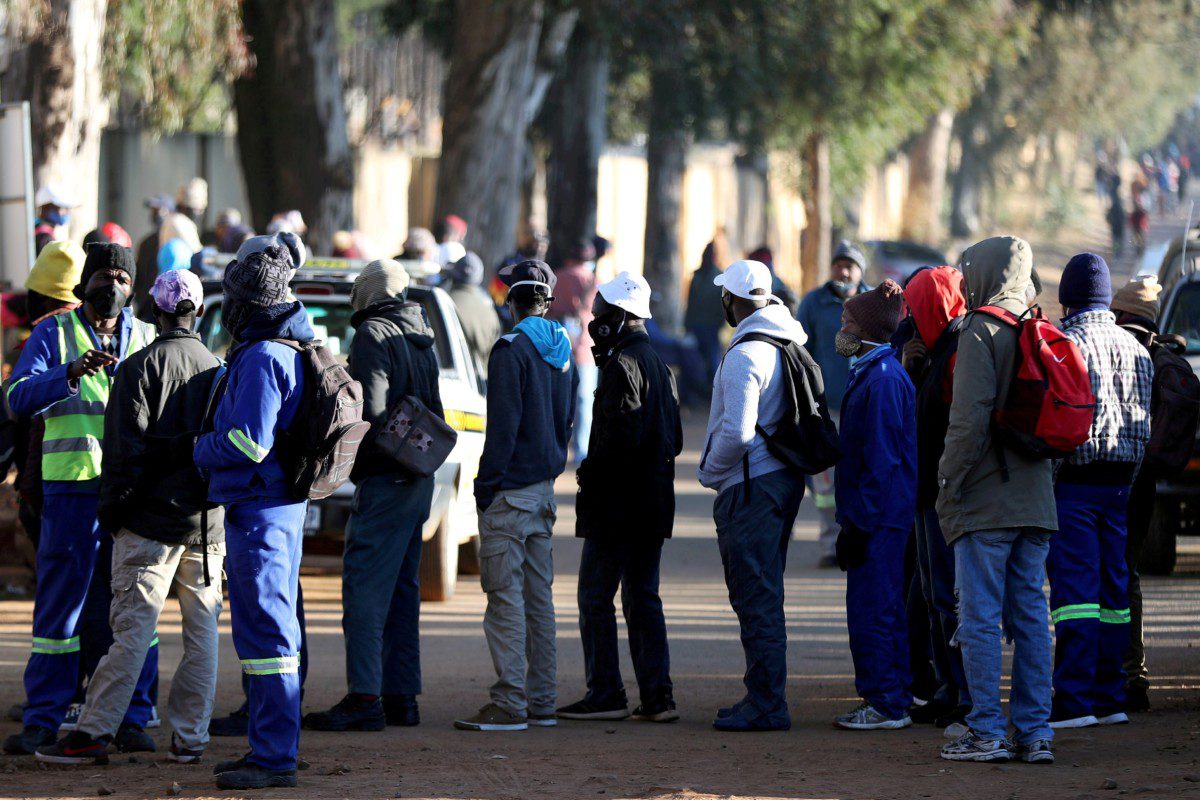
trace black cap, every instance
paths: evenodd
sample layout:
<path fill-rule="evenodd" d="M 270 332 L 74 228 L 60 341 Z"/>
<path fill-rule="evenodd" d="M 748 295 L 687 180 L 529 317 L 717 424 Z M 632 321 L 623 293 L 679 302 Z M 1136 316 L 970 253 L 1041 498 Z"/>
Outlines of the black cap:
<path fill-rule="evenodd" d="M 132 282 L 136 277 L 136 267 L 131 249 L 115 244 L 98 242 L 92 244 L 87 248 L 85 261 L 80 280 L 80 285 L 85 287 L 93 275 L 98 271 L 110 269 L 119 269 L 128 273 Z"/>
<path fill-rule="evenodd" d="M 551 294 L 556 284 L 556 277 L 553 272 L 545 262 L 534 259 L 529 259 L 510 266 L 504 267 L 497 273 L 502 282 L 511 289 L 518 285 L 531 285 L 540 284 L 545 286 Z"/>

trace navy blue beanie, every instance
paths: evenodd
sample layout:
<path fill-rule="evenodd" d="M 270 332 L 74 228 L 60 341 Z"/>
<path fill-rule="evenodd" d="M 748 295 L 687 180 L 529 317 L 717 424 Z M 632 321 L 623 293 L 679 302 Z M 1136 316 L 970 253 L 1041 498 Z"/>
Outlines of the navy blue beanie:
<path fill-rule="evenodd" d="M 1098 255 L 1084 252 L 1073 256 L 1066 265 L 1063 272 L 1059 289 L 1059 301 L 1065 308 L 1076 309 L 1099 306 L 1108 307 L 1112 299 L 1112 293 L 1109 268 L 1104 259 Z"/>

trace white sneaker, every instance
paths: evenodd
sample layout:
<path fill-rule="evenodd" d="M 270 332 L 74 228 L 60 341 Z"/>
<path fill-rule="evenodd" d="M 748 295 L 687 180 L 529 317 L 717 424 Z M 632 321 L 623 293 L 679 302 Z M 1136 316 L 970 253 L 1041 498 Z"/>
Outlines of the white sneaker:
<path fill-rule="evenodd" d="M 72 703 L 69 707 L 63 721 L 59 727 L 59 732 L 68 732 L 77 730 L 78 724 L 84 705 L 80 703 Z"/>
<path fill-rule="evenodd" d="M 1067 729 L 1092 727 L 1099 724 L 1099 720 L 1093 715 L 1080 716 L 1082 717 L 1059 720 L 1051 720 L 1048 726 L 1052 729 Z"/>
<path fill-rule="evenodd" d="M 144 729 L 148 729 L 161 727 L 161 719 L 158 713 L 157 706 L 152 706 L 150 717 L 146 724 L 144 725 Z"/>
<path fill-rule="evenodd" d="M 965 724 L 958 722 L 953 722 L 944 729 L 944 736 L 946 739 L 955 740 L 959 739 L 968 733 L 969 729 Z"/>
<path fill-rule="evenodd" d="M 1131 720 L 1125 712 L 1118 712 L 1103 716 L 1097 718 L 1097 723 L 1102 726 L 1128 724 Z"/>
<path fill-rule="evenodd" d="M 941 758 L 953 761 L 989 762 L 1006 762 L 1012 759 L 1012 745 L 1006 740 L 983 740 L 977 737 L 973 731 L 969 731 L 958 739 L 943 746 L 940 753 Z"/>

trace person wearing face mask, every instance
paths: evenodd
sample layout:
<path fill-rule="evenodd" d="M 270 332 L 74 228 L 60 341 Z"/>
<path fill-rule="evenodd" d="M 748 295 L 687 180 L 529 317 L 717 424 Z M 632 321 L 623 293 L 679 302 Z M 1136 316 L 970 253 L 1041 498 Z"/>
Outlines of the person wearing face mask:
<path fill-rule="evenodd" d="M 79 309 L 47 318 L 35 328 L 22 353 L 7 388 L 7 404 L 17 416 L 39 415 L 45 423 L 42 452 L 43 510 L 31 654 L 24 678 L 28 701 L 23 718 L 23 730 L 4 741 L 5 753 L 30 756 L 40 746 L 51 745 L 76 690 L 83 649 L 105 651 L 112 638 L 105 613 L 96 621 L 84 612 L 85 604 L 107 606 L 112 601 L 108 589 L 112 541 L 98 525 L 97 510 L 105 409 L 118 364 L 153 341 L 155 329 L 135 319 L 127 306 L 136 272 L 130 249 L 112 244 L 95 244 L 88 250 L 75 295 L 84 301 Z M 157 648 L 151 647 L 130 706 L 117 734 L 116 746 L 125 750 L 153 750 L 155 746 L 143 730 L 151 715 L 150 687 L 157 669 Z"/>
<path fill-rule="evenodd" d="M 35 255 L 39 255 L 44 247 L 49 243 L 63 238 L 63 228 L 69 223 L 71 210 L 81 205 L 70 197 L 57 184 L 48 184 L 38 189 L 35 198 L 35 202 L 38 212 L 34 225 L 35 245 Z"/>
<path fill-rule="evenodd" d="M 862 280 L 868 263 L 862 251 L 850 242 L 844 240 L 834 249 L 829 281 L 806 294 L 801 302 L 797 318 L 810 338 L 806 347 L 822 370 L 827 402 L 835 425 L 839 423 L 842 400 L 849 376 L 850 362 L 836 351 L 836 337 L 841 327 L 842 308 L 847 299 L 870 289 Z M 831 468 L 812 477 L 810 485 L 820 517 L 819 544 L 819 565 L 828 568 L 836 566 L 835 544 L 839 528 L 836 519 L 836 502 L 834 494 L 835 469 Z"/>
<path fill-rule="evenodd" d="M 804 492 L 804 483 L 771 453 L 758 427 L 775 425 L 786 409 L 786 378 L 780 349 L 769 342 L 744 339 L 752 333 L 801 346 L 808 340 L 805 331 L 778 299 L 771 295 L 772 275 L 762 262 L 736 261 L 713 280 L 723 290 L 721 299 L 727 323 L 735 329 L 733 339 L 714 380 L 712 404 L 698 477 L 701 484 L 718 492 L 714 508 L 717 536 L 731 604 L 738 617 L 746 660 L 744 699 L 718 711 L 713 726 L 720 731 L 789 730 L 791 723 L 785 696 L 786 669 L 786 631 L 783 604 L 783 572 L 792 529 Z"/>
<path fill-rule="evenodd" d="M 901 319 L 904 305 L 903 289 L 888 279 L 881 286 L 846 301 L 835 345 L 840 356 L 854 360 L 844 400 L 840 438 L 842 457 L 838 465 L 836 488 L 838 517 L 841 527 L 836 546 L 839 565 L 847 574 L 846 603 L 848 631 L 861 705 L 834 720 L 837 726 L 852 730 L 888 730 L 911 726 L 908 710 L 912 700 L 905 607 L 904 556 L 916 509 L 917 458 L 915 388 L 889 343 Z"/>
<path fill-rule="evenodd" d="M 613 599 L 619 585 L 641 702 L 632 713 L 634 719 L 666 723 L 678 719 L 669 672 L 669 655 L 659 585 L 661 554 L 664 540 L 671 536 L 675 511 L 674 465 L 683 445 L 678 396 L 673 376 L 651 345 L 644 321 L 650 318 L 651 289 L 643 277 L 624 272 L 598 289 L 589 330 L 600 375 L 594 403 L 588 455 L 577 472 L 576 535 L 585 539 L 579 568 L 578 603 L 588 693 L 582 700 L 557 710 L 557 717 L 569 719 L 622 719 L 631 716 L 621 676 Z"/>

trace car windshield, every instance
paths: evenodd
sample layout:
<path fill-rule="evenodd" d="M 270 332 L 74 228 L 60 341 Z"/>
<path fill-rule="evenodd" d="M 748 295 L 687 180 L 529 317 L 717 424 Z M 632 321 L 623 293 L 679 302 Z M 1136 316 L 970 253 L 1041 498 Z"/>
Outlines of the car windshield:
<path fill-rule="evenodd" d="M 302 298 L 316 337 L 345 363 L 355 331 L 350 322 L 354 312 L 347 298 L 308 296 Z M 200 322 L 198 331 L 206 346 L 215 354 L 222 358 L 226 357 L 231 341 L 228 330 L 222 325 L 221 304 L 217 301 L 205 314 Z M 413 300 L 420 302 L 435 334 L 435 351 L 439 368 L 443 370 L 452 365 L 449 342 L 444 322 L 438 312 L 432 294 L 426 294 Z"/>
<path fill-rule="evenodd" d="M 1165 333 L 1179 335 L 1187 340 L 1187 353 L 1200 353 L 1200 282 L 1190 282 L 1180 286 L 1169 317 L 1163 327 Z"/>

